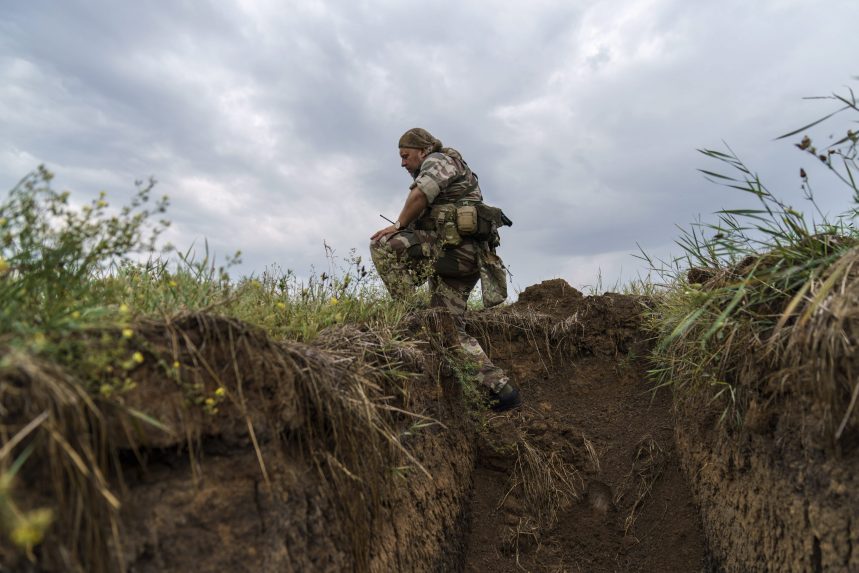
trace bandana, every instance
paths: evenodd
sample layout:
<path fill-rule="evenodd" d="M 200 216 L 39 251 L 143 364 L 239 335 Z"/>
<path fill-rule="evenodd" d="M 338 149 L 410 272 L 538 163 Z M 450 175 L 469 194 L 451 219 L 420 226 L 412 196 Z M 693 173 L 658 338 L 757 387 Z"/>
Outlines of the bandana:
<path fill-rule="evenodd" d="M 431 152 L 436 152 L 442 149 L 442 142 L 433 136 L 427 130 L 420 128 L 412 128 L 404 133 L 399 140 L 398 148 L 409 148 L 424 149 L 431 148 Z"/>

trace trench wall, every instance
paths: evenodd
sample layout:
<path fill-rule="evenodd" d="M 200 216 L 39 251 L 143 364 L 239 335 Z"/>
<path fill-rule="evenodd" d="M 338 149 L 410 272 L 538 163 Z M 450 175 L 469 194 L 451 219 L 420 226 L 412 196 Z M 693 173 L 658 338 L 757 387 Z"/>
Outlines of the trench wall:
<path fill-rule="evenodd" d="M 859 467 L 855 451 L 838 451 L 829 445 L 807 439 L 808 434 L 797 421 L 803 419 L 799 413 L 785 409 L 780 417 L 773 416 L 761 423 L 748 415 L 741 428 L 730 430 L 719 424 L 719 412 L 711 403 L 678 400 L 675 434 L 679 453 L 701 513 L 712 562 L 712 571 L 739 573 L 772 572 L 859 572 L 859 551 L 854 549 L 859 542 Z"/>
<path fill-rule="evenodd" d="M 370 559 L 368 571 L 454 571 L 462 556 L 474 455 L 464 433 L 441 430 L 428 432 L 413 448 L 433 477 L 402 469 L 400 474 L 387 477 L 389 486 L 383 491 L 380 512 L 360 524 L 350 524 L 340 519 L 341 495 L 319 477 L 317 469 L 296 453 L 280 451 L 274 443 L 262 445 L 262 454 L 267 463 L 268 482 L 263 478 L 252 444 L 228 444 L 211 439 L 193 469 L 185 452 L 161 452 L 140 475 L 132 476 L 123 511 L 125 558 L 129 573 L 183 572 L 332 571 L 362 570 L 351 552 L 355 528 L 369 532 Z"/>

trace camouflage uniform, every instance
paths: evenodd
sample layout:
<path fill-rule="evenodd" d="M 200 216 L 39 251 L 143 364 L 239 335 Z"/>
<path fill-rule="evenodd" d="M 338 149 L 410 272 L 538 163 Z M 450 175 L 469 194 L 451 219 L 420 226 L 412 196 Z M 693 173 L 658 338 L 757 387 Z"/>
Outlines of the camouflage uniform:
<path fill-rule="evenodd" d="M 493 364 L 475 339 L 465 332 L 463 320 L 469 296 L 480 277 L 481 257 L 495 255 L 486 242 L 477 242 L 464 236 L 461 245 L 453 247 L 442 247 L 428 209 L 405 229 L 370 243 L 371 256 L 379 274 L 393 298 L 401 298 L 428 280 L 431 296 L 431 306 L 447 308 L 455 319 L 459 333 L 461 347 L 478 365 L 478 380 L 495 393 L 509 381 L 504 371 Z M 424 193 L 430 206 L 468 201 L 474 203 L 483 201 L 477 178 L 455 149 L 446 148 L 426 156 L 409 189 L 417 188 Z"/>

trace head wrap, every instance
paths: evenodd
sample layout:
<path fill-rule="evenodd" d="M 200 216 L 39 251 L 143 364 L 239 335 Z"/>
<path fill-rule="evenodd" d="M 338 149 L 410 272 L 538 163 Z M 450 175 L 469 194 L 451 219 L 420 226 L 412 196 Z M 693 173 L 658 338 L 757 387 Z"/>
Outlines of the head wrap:
<path fill-rule="evenodd" d="M 442 149 L 442 142 L 430 134 L 427 130 L 420 128 L 412 128 L 405 132 L 399 140 L 398 147 L 403 148 L 430 149 L 432 153 Z"/>

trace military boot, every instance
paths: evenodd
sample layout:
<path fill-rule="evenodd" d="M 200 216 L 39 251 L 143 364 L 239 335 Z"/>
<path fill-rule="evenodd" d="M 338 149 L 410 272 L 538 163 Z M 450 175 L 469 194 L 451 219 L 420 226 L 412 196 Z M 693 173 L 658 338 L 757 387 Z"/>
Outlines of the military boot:
<path fill-rule="evenodd" d="M 508 382 L 490 397 L 489 404 L 490 408 L 497 413 L 519 407 L 521 404 L 521 397 L 519 391 Z"/>

